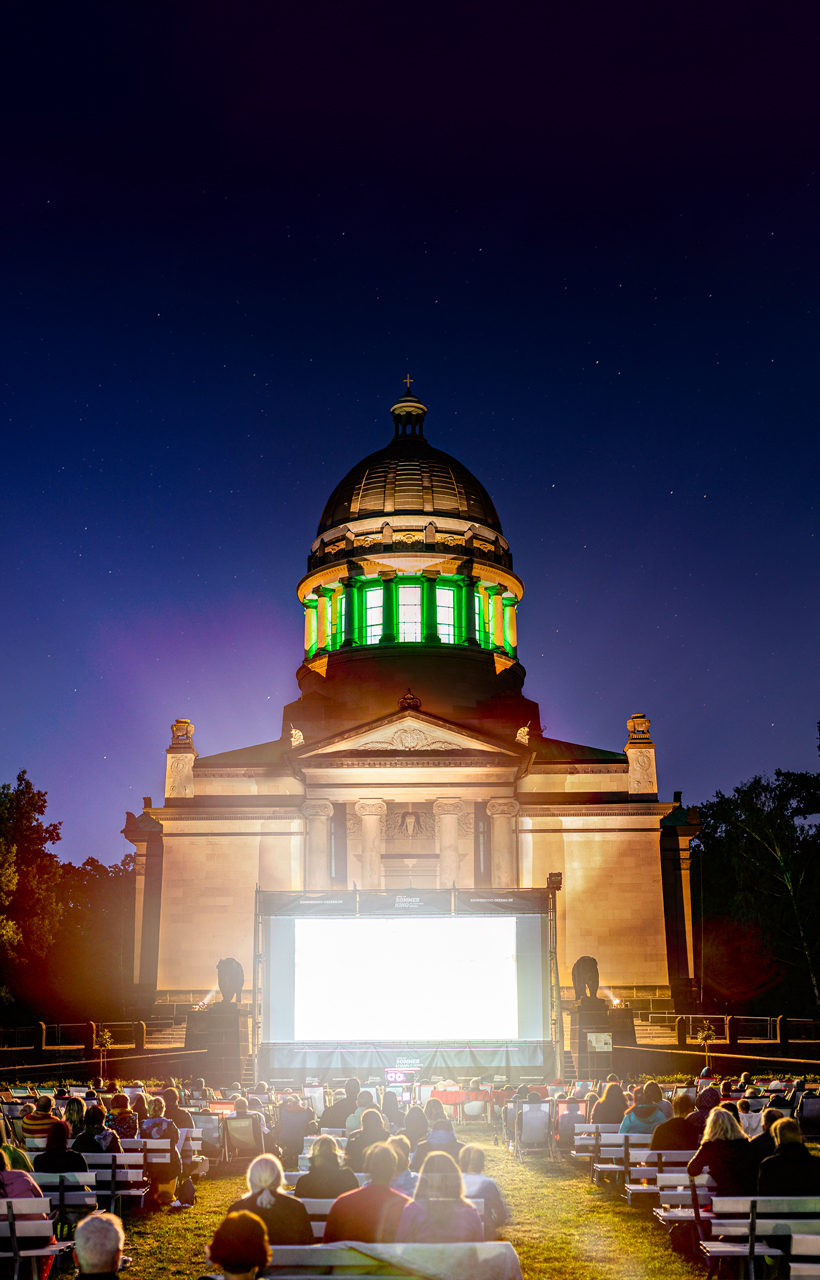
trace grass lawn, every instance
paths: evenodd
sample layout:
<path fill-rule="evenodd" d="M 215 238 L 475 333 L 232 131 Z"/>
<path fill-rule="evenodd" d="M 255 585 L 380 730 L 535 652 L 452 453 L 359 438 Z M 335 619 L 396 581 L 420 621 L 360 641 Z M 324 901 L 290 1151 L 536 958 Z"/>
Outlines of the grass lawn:
<path fill-rule="evenodd" d="M 665 1280 L 700 1280 L 705 1272 L 672 1251 L 665 1232 L 654 1222 L 649 1211 L 629 1208 L 607 1191 L 593 1188 L 582 1169 L 538 1159 L 520 1165 L 502 1146 L 495 1147 L 489 1128 L 467 1126 L 460 1128 L 459 1138 L 480 1143 L 487 1153 L 487 1173 L 498 1181 L 513 1212 L 513 1221 L 504 1233 L 519 1253 L 524 1280 L 550 1276 L 568 1280 L 611 1280 L 661 1277 Z M 174 1213 L 163 1210 L 149 1217 L 126 1220 L 127 1251 L 133 1258 L 132 1274 L 145 1280 L 172 1275 L 195 1277 L 210 1270 L 203 1251 L 228 1207 L 246 1191 L 243 1174 L 207 1178 L 199 1187 L 197 1203 L 192 1209 Z"/>

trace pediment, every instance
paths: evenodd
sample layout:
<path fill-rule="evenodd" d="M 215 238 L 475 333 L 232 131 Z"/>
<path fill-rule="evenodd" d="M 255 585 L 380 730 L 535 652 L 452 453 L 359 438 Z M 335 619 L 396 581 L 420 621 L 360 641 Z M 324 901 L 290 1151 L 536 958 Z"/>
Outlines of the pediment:
<path fill-rule="evenodd" d="M 414 711 L 408 711 L 389 716 L 360 727 L 303 747 L 293 753 L 306 766 L 313 758 L 325 756 L 421 756 L 432 758 L 456 754 L 507 756 L 513 761 L 530 752 L 520 744 L 507 743 L 488 735 L 480 735 L 438 718 Z"/>

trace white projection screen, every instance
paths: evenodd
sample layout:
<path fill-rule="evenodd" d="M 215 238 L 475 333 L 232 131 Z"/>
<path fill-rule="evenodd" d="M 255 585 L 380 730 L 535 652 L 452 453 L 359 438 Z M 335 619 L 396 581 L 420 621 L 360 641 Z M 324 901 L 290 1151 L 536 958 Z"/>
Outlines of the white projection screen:
<path fill-rule="evenodd" d="M 516 1038 L 519 1032 L 516 920 L 511 917 L 451 917 L 405 919 L 296 919 L 293 952 L 293 1036 L 299 1041 L 367 1039 L 387 1041 Z M 283 985 L 292 976 L 279 969 Z M 275 988 L 277 975 L 274 967 L 270 975 Z"/>

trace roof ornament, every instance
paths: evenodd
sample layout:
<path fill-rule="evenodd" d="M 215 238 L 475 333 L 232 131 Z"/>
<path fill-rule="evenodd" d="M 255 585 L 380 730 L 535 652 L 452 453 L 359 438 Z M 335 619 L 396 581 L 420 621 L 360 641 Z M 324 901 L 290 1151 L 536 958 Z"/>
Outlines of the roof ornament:
<path fill-rule="evenodd" d="M 413 695 L 412 691 L 408 688 L 407 693 L 400 698 L 398 703 L 400 711 L 416 710 L 420 710 L 421 706 L 420 699 Z"/>
<path fill-rule="evenodd" d="M 529 726 L 530 722 L 526 722 L 528 724 L 519 728 L 516 734 L 515 741 L 524 745 L 529 745 Z"/>
<path fill-rule="evenodd" d="M 290 727 L 291 745 L 291 749 L 304 745 L 304 737 L 302 731 L 293 727 L 292 722 Z"/>

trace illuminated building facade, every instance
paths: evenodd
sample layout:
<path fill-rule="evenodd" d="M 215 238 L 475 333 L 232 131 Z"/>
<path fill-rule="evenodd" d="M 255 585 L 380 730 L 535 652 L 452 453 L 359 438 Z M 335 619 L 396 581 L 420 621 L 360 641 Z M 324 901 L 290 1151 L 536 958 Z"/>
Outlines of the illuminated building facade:
<path fill-rule="evenodd" d="M 693 972 L 687 848 L 697 820 L 673 801 L 658 802 L 654 747 L 646 717 L 632 716 L 623 752 L 557 741 L 542 734 L 539 706 L 523 695 L 525 671 L 518 660 L 517 609 L 524 590 L 492 501 L 483 486 L 459 462 L 431 446 L 424 434 L 426 408 L 409 393 L 391 408 L 395 433 L 389 444 L 354 467 L 328 498 L 298 591 L 305 618 L 305 653 L 297 674 L 301 697 L 285 707 L 279 739 L 203 758 L 196 754 L 190 722 L 176 721 L 167 755 L 165 804 L 128 817 L 124 833 L 136 846 L 138 872 L 135 978 L 144 999 L 185 1000 L 211 990 L 216 959 L 233 954 L 251 972 L 254 889 L 407 891 L 449 887 L 526 888 L 546 885 L 549 873 L 562 872 L 558 934 L 561 982 L 568 990 L 572 963 L 583 954 L 597 957 L 603 986 L 624 997 L 685 998 Z"/>

